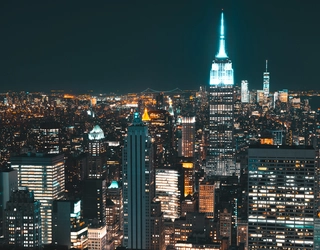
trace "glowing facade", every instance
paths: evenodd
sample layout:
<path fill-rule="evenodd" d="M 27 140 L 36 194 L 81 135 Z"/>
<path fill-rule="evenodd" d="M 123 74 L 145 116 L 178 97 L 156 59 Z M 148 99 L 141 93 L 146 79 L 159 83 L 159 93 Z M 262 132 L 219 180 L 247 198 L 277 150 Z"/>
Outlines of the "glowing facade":
<path fill-rule="evenodd" d="M 105 139 L 104 133 L 98 124 L 89 132 L 88 137 L 89 141 L 88 145 L 87 166 L 87 177 L 91 179 L 91 178 L 96 179 L 102 178 L 104 174 L 106 171 L 106 160 L 105 155 L 106 151 L 104 141 L 104 137 Z"/>
<path fill-rule="evenodd" d="M 268 62 L 266 59 L 266 70 L 263 74 L 263 86 L 264 100 L 265 104 L 268 100 L 269 94 L 269 92 L 270 76 L 268 70 L 267 65 L 268 67 Z"/>
<path fill-rule="evenodd" d="M 214 218 L 214 214 L 215 196 L 215 184 L 212 182 L 207 181 L 203 181 L 203 182 L 199 184 L 199 212 L 201 213 L 205 213 L 207 218 Z"/>
<path fill-rule="evenodd" d="M 185 197 L 189 195 L 193 195 L 194 191 L 194 166 L 193 162 L 184 162 L 182 163 L 183 181 L 183 197 Z"/>
<path fill-rule="evenodd" d="M 232 175 L 235 171 L 235 151 L 233 137 L 233 125 L 234 83 L 232 64 L 227 55 L 225 49 L 224 23 L 223 12 L 221 18 L 219 51 L 212 63 L 212 67 L 210 73 L 209 106 L 209 143 L 207 153 L 206 173 L 209 175 Z"/>
<path fill-rule="evenodd" d="M 62 154 L 57 155 L 53 154 L 36 154 L 34 155 L 23 155 L 11 158 L 12 168 L 18 171 L 18 182 L 19 186 L 28 187 L 34 194 L 35 199 L 39 200 L 41 205 L 40 207 L 41 215 L 42 239 L 42 244 L 49 244 L 52 240 L 52 209 L 53 201 L 61 198 L 65 190 L 65 174 L 64 155 Z"/>
<path fill-rule="evenodd" d="M 124 240 L 123 245 L 131 249 L 151 249 L 150 212 L 150 208 L 152 200 L 154 197 L 154 171 L 152 149 L 151 139 L 148 134 L 148 128 L 143 123 L 138 113 L 134 113 L 134 116 L 132 125 L 128 127 L 128 131 L 123 150 L 123 181 L 124 233 Z"/>
<path fill-rule="evenodd" d="M 248 82 L 247 80 L 242 80 L 241 83 L 241 102 L 244 103 L 249 103 L 249 97 Z"/>
<path fill-rule="evenodd" d="M 180 217 L 180 197 L 179 182 L 179 178 L 180 174 L 179 174 L 178 170 L 170 168 L 171 169 L 156 169 L 156 199 L 161 202 L 161 210 L 164 214 L 164 218 L 173 220 Z"/>
<path fill-rule="evenodd" d="M 317 197 L 317 164 L 315 158 L 315 150 L 312 148 L 302 148 L 271 146 L 262 146 L 258 148 L 249 148 L 248 155 L 248 238 L 249 249 L 310 249 L 314 249 L 314 225 L 316 210 L 318 206 Z"/>
<path fill-rule="evenodd" d="M 182 131 L 181 150 L 181 156 L 186 157 L 194 157 L 195 141 L 195 124 L 196 120 L 195 117 L 182 117 Z"/>

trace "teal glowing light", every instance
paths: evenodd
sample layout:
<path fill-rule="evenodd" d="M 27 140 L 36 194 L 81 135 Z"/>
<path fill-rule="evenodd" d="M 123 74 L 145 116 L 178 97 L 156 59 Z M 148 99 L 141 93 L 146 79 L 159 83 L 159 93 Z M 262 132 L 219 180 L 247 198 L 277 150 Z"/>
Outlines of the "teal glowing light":
<path fill-rule="evenodd" d="M 117 181 L 113 180 L 108 188 L 111 189 L 115 188 L 119 188 L 119 186 Z"/>
<path fill-rule="evenodd" d="M 222 12 L 221 14 L 221 18 L 220 31 L 220 35 L 219 50 L 218 54 L 216 56 L 217 59 L 221 59 L 228 58 L 228 57 L 225 50 L 225 43 L 224 26 L 224 16 Z"/>
<path fill-rule="evenodd" d="M 104 132 L 103 131 L 100 127 L 101 126 L 98 125 L 94 126 L 93 131 L 92 129 L 88 135 L 89 140 L 101 140 L 105 138 L 104 136 Z"/>

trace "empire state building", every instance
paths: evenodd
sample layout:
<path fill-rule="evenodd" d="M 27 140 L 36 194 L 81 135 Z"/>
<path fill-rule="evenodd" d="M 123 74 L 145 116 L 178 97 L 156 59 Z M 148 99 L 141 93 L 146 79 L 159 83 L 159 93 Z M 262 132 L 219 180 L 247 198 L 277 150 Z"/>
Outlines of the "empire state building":
<path fill-rule="evenodd" d="M 235 155 L 235 151 L 233 135 L 234 119 L 233 109 L 234 99 L 234 77 L 232 63 L 226 52 L 225 45 L 224 16 L 222 12 L 221 16 L 219 50 L 212 63 L 212 67 L 210 72 L 209 93 L 209 129 L 208 144 L 206 162 L 206 174 L 210 176 L 212 175 L 219 176 L 229 176 L 236 173 Z"/>

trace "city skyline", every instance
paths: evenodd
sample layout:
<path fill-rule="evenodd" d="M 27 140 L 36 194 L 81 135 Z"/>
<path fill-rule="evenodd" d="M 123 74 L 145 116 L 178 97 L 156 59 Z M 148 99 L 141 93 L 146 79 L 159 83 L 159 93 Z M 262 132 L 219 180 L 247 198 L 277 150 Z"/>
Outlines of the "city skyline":
<path fill-rule="evenodd" d="M 104 92 L 139 92 L 149 87 L 158 90 L 168 90 L 178 87 L 182 89 L 196 89 L 201 85 L 208 86 L 210 66 L 218 47 L 219 16 L 223 7 L 225 13 L 227 54 L 233 59 L 235 73 L 235 84 L 239 85 L 242 80 L 248 80 L 250 89 L 262 89 L 265 60 L 269 60 L 268 67 L 270 74 L 270 91 L 284 88 L 295 89 L 317 89 L 317 59 L 320 55 L 319 43 L 320 39 L 316 24 L 316 17 L 320 4 L 311 1 L 306 3 L 296 0 L 289 3 L 272 1 L 265 3 L 247 0 L 237 4 L 231 1 L 209 1 L 203 0 L 200 4 L 195 1 L 176 1 L 170 4 L 162 3 L 150 3 L 142 0 L 133 2 L 125 1 L 117 2 L 111 1 L 97 2 L 93 4 L 81 1 L 64 3 L 43 2 L 21 3 L 17 4 L 5 3 L 1 9 L 3 37 L 0 43 L 3 51 L 0 61 L 0 91 L 47 91 L 51 89 L 61 89 L 77 91 L 85 91 L 89 89 Z"/>

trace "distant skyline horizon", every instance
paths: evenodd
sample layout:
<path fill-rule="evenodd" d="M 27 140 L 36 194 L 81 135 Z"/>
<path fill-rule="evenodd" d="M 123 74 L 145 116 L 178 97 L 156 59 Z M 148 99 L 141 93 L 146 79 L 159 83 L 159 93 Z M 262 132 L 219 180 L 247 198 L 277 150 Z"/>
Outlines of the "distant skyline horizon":
<path fill-rule="evenodd" d="M 98 1 L 94 4 L 80 1 L 58 2 L 32 2 L 4 3 L 0 11 L 0 18 L 2 25 L 3 37 L 0 41 L 2 52 L 0 60 L 0 92 L 12 91 L 47 92 L 53 89 L 62 89 L 83 92 L 92 89 L 96 92 L 119 92 L 123 93 L 140 92 L 149 87 L 156 90 L 170 90 L 177 87 L 183 90 L 190 89 L 197 89 L 201 86 L 209 86 L 209 74 L 212 61 L 218 51 L 219 20 L 222 8 L 225 15 L 227 52 L 234 65 L 235 84 L 240 84 L 242 80 L 248 80 L 250 89 L 261 89 L 266 59 L 270 76 L 270 91 L 286 89 L 293 90 L 308 90 L 317 89 L 318 84 L 317 69 L 317 60 L 320 56 L 320 33 L 316 32 L 319 19 L 320 3 L 303 3 L 298 0 L 292 0 L 290 4 L 273 0 L 258 3 L 252 0 L 244 0 L 239 3 L 231 0 L 221 1 L 204 0 L 199 3 L 193 0 L 183 1 L 178 0 L 173 3 L 152 3 L 144 0 L 115 2 L 111 1 Z"/>

